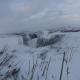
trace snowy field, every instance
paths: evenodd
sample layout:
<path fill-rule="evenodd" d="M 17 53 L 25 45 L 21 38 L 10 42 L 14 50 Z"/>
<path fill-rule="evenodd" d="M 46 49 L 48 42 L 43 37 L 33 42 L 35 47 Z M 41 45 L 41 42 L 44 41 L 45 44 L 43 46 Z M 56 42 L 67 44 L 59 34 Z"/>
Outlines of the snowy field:
<path fill-rule="evenodd" d="M 29 37 L 28 42 L 28 44 L 26 45 L 23 44 L 22 36 L 14 36 L 16 35 L 8 36 L 0 37 L 0 80 L 80 80 L 80 62 L 79 64 L 80 56 L 80 32 L 61 32 L 49 33 L 46 31 L 44 31 L 41 35 L 37 33 L 38 37 L 30 39 Z M 45 41 L 45 44 L 39 46 L 38 42 L 36 42 L 40 39 L 43 39 L 43 42 L 41 42 L 41 44 L 44 43 Z M 56 43 L 50 42 L 49 44 L 50 39 L 54 41 L 54 42 L 57 41 Z M 46 40 L 48 40 L 47 42 L 48 44 L 46 44 Z M 56 36 L 59 38 L 58 40 L 56 37 Z M 64 37 L 59 37 L 59 36 L 63 36 Z M 38 48 L 37 46 L 38 43 Z M 56 38 L 56 40 L 54 39 Z"/>

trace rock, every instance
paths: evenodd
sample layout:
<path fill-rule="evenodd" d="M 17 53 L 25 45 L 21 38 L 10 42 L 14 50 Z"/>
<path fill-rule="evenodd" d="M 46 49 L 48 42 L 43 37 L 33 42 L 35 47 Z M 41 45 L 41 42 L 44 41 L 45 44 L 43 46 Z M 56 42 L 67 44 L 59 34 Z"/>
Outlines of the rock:
<path fill-rule="evenodd" d="M 62 34 L 54 34 L 56 35 L 51 35 L 53 36 L 48 35 L 48 38 L 43 37 L 39 37 L 37 41 L 37 47 L 41 47 L 45 46 L 52 45 L 60 41 L 61 41 L 61 40 L 64 35 Z"/>

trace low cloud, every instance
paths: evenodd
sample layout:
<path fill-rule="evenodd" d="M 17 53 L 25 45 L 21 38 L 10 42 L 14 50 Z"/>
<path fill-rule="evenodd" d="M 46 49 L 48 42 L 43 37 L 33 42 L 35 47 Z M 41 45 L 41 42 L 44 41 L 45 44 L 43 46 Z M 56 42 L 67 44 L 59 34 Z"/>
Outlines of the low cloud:
<path fill-rule="evenodd" d="M 41 18 L 42 17 L 46 16 L 46 13 L 50 10 L 47 8 L 42 11 L 29 17 L 29 19 L 28 20 Z"/>
<path fill-rule="evenodd" d="M 76 21 L 80 21 L 80 15 L 74 14 L 75 15 L 71 14 L 73 15 L 69 14 L 71 15 L 63 15 L 62 18 L 66 20 Z"/>

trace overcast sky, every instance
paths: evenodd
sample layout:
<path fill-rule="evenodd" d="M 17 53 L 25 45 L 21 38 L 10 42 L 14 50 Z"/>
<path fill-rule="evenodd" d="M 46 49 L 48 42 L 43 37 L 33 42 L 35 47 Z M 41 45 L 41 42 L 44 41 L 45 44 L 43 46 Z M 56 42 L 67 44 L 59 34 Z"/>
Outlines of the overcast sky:
<path fill-rule="evenodd" d="M 80 26 L 80 0 L 0 0 L 0 33 L 11 32 L 19 31 L 24 30 L 24 31 L 29 30 L 31 31 L 36 30 L 48 28 L 52 28 L 58 26 L 58 27 L 63 26 Z"/>

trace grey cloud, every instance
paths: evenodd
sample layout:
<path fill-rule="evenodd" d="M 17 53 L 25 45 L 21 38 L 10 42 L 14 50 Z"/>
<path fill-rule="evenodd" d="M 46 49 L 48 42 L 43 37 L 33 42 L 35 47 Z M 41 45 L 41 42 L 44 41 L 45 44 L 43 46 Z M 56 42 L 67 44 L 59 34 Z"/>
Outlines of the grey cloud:
<path fill-rule="evenodd" d="M 80 4 L 79 6 L 80 1 L 78 0 L 0 0 L 0 32 L 12 32 L 24 30 L 32 30 L 39 29 L 48 28 L 52 28 L 56 26 L 71 25 L 72 27 L 75 23 L 75 25 L 79 25 L 80 15 L 80 10 L 79 12 Z M 47 11 L 45 10 L 48 9 Z"/>

